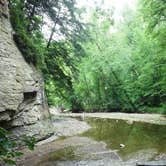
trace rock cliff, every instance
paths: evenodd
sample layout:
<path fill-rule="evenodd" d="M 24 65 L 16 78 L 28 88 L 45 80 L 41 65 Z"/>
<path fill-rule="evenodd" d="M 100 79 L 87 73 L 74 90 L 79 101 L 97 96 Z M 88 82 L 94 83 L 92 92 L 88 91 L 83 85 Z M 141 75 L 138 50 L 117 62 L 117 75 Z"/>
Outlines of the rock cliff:
<path fill-rule="evenodd" d="M 49 123 L 45 123 L 48 121 L 42 121 L 44 118 L 49 116 L 48 108 L 45 100 L 44 89 L 44 85 L 42 77 L 40 73 L 36 70 L 34 66 L 27 63 L 26 62 L 17 47 L 13 39 L 13 34 L 12 36 L 13 31 L 10 23 L 8 7 L 8 0 L 0 0 L 0 126 L 14 130 L 18 135 L 25 133 L 26 134 L 37 135 L 39 139 L 46 136 L 50 132 L 48 129 L 50 128 Z"/>

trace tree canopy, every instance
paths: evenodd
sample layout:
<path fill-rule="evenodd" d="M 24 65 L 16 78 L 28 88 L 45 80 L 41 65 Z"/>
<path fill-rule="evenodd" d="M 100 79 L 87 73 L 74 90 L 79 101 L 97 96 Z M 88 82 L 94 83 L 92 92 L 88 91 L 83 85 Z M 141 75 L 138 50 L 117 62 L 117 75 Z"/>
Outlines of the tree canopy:
<path fill-rule="evenodd" d="M 123 12 L 122 16 L 123 20 L 118 23 L 114 17 L 114 12 L 113 7 L 106 11 L 98 6 L 90 12 L 90 19 L 84 23 L 80 16 L 87 10 L 78 8 L 75 0 L 43 0 L 39 1 L 27 0 L 10 0 L 11 18 L 12 24 L 15 31 L 14 38 L 17 44 L 28 63 L 32 63 L 42 70 L 45 81 L 45 87 L 48 99 L 50 105 L 63 106 L 71 110 L 100 111 L 115 111 L 138 112 L 144 111 L 147 112 L 165 112 L 166 90 L 166 67 L 165 44 L 165 2 L 162 0 L 155 1 L 151 0 L 138 0 L 138 6 L 135 11 L 127 7 Z M 49 36 L 46 37 L 46 32 L 42 30 L 44 25 L 48 26 Z"/>

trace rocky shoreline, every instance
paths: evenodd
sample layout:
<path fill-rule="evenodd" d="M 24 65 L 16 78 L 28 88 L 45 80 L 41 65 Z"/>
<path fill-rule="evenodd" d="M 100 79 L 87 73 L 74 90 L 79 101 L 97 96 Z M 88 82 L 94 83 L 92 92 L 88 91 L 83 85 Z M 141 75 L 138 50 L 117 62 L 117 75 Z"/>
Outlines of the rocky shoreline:
<path fill-rule="evenodd" d="M 102 112 L 100 113 L 60 113 L 59 115 L 63 116 L 66 117 L 79 117 L 83 118 L 90 117 L 99 118 L 110 119 L 114 119 L 125 120 L 129 122 L 129 123 L 136 122 L 144 122 L 153 124 L 166 125 L 166 115 L 158 114 L 147 114 L 129 113 L 110 113 Z M 51 110 L 51 113 L 54 114 L 58 115 L 54 110 Z"/>
<path fill-rule="evenodd" d="M 54 133 L 55 134 L 51 134 L 53 135 L 47 139 L 39 141 L 37 144 L 37 145 L 41 145 L 46 143 L 51 142 L 55 140 L 60 138 L 61 137 L 67 137 L 82 133 L 90 129 L 91 128 L 86 122 L 77 120 L 77 119 L 67 117 L 53 116 L 51 118 L 51 129 L 52 133 Z"/>

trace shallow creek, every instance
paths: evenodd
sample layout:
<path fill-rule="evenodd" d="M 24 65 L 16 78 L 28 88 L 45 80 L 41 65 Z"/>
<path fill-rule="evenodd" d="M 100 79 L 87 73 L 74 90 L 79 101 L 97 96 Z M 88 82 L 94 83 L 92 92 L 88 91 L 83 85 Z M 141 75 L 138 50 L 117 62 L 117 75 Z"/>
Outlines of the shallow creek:
<path fill-rule="evenodd" d="M 118 154 L 124 159 L 129 155 L 133 153 L 137 152 L 141 150 L 153 149 L 158 154 L 162 153 L 166 153 L 166 126 L 156 125 L 147 123 L 119 120 L 101 119 L 97 118 L 99 119 L 87 119 L 87 121 L 92 127 L 93 128 L 84 133 L 81 135 L 89 137 L 97 141 L 104 141 L 107 145 L 108 148 L 112 149 L 116 149 L 118 150 Z M 124 147 L 120 147 L 120 144 L 126 145 Z"/>
<path fill-rule="evenodd" d="M 47 166 L 131 166 L 136 165 L 136 163 L 140 161 L 161 160 L 166 160 L 166 125 L 158 125 L 146 123 L 129 121 L 94 118 L 86 118 L 85 120 L 92 128 L 85 132 L 81 134 L 73 136 L 68 137 L 64 137 L 55 141 L 42 145 L 38 146 L 35 151 L 27 155 L 18 165 Z"/>

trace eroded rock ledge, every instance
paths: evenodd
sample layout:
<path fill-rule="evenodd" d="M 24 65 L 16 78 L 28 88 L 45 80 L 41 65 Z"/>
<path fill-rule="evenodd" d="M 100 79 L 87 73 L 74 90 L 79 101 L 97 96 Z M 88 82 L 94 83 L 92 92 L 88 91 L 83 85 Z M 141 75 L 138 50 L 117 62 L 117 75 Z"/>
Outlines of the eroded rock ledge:
<path fill-rule="evenodd" d="M 33 135 L 39 135 L 45 130 L 44 135 L 43 133 L 42 137 L 47 134 L 48 134 L 50 126 L 47 127 L 46 122 L 42 122 L 42 119 L 49 116 L 49 113 L 46 101 L 45 102 L 44 87 L 44 83 L 41 74 L 36 70 L 34 66 L 27 63 L 26 62 L 17 47 L 13 39 L 13 34 L 12 36 L 13 31 L 10 22 L 8 6 L 8 0 L 0 0 L 0 126 L 6 128 L 18 129 L 19 128 L 24 134 L 24 130 L 33 129 L 32 125 L 36 126 L 38 133 L 36 133 L 36 130 L 32 130 Z"/>

